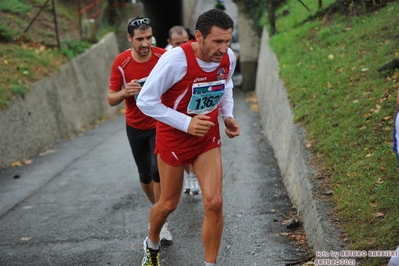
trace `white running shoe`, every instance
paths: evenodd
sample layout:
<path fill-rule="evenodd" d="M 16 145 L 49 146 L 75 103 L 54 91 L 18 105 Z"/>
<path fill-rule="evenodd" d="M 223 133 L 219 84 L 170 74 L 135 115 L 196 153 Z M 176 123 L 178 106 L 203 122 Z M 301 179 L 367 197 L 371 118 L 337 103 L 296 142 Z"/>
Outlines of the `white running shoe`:
<path fill-rule="evenodd" d="M 190 193 L 191 184 L 192 182 L 192 178 L 190 174 L 187 174 L 184 178 L 184 193 Z"/>
<path fill-rule="evenodd" d="M 201 193 L 200 186 L 200 185 L 196 176 L 194 174 L 192 177 L 190 192 L 190 195 L 197 195 Z"/>
<path fill-rule="evenodd" d="M 169 222 L 165 222 L 165 223 L 162 228 L 160 234 L 160 240 L 163 241 L 171 242 L 173 239 L 168 223 Z"/>

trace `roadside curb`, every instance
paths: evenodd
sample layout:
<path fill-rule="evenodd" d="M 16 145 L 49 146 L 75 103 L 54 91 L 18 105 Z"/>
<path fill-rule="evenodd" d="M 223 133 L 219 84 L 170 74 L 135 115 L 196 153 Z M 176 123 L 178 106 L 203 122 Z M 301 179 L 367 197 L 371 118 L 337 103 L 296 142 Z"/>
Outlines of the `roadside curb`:
<path fill-rule="evenodd" d="M 264 134 L 268 138 L 273 149 L 289 196 L 294 206 L 297 210 L 307 236 L 308 243 L 314 252 L 326 250 L 341 250 L 346 246 L 338 236 L 341 232 L 330 223 L 332 218 L 329 212 L 330 207 L 328 203 L 319 199 L 317 196 L 318 182 L 315 176 L 315 170 L 309 164 L 310 153 L 306 150 L 306 133 L 301 127 L 293 122 L 294 116 L 288 99 L 286 90 L 282 81 L 279 77 L 279 63 L 276 56 L 268 44 L 269 36 L 265 27 L 262 34 L 258 64 L 256 87 L 256 92 L 258 99 L 262 126 L 264 130 Z"/>

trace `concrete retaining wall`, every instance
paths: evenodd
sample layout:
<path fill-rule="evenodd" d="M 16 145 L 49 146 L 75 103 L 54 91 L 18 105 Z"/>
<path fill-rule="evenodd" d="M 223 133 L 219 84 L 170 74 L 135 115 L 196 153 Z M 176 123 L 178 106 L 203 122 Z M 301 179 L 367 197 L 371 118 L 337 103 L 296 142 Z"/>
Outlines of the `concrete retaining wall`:
<path fill-rule="evenodd" d="M 288 99 L 286 90 L 282 81 L 279 77 L 279 63 L 275 55 L 268 44 L 269 36 L 265 28 L 262 34 L 260 54 L 259 56 L 256 85 L 256 92 L 259 104 L 261 120 L 264 131 L 273 148 L 286 187 L 290 198 L 293 204 L 297 209 L 307 235 L 308 242 L 314 251 L 328 250 L 342 250 L 342 245 L 336 236 L 339 233 L 332 226 L 328 213 L 329 208 L 326 202 L 319 201 L 316 196 L 315 191 L 317 184 L 313 169 L 309 167 L 309 154 L 305 147 L 305 134 L 302 128 L 293 122 L 294 116 Z"/>
<path fill-rule="evenodd" d="M 0 169 L 10 166 L 11 162 L 21 160 L 37 154 L 53 145 L 57 142 L 79 132 L 83 128 L 94 122 L 99 118 L 115 114 L 118 109 L 109 107 L 106 98 L 108 92 L 109 74 L 114 58 L 119 52 L 115 34 L 110 33 L 84 53 L 63 66 L 49 77 L 41 80 L 34 84 L 27 95 L 14 100 L 6 110 L 0 112 Z"/>

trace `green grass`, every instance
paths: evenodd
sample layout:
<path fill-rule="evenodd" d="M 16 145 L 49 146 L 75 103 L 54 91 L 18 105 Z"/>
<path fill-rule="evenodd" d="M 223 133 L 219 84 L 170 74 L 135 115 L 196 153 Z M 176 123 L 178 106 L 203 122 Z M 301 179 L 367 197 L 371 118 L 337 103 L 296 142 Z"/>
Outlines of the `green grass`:
<path fill-rule="evenodd" d="M 8 75 L 0 75 L 0 110 L 5 109 L 14 98 L 19 96 L 23 96 L 28 92 L 31 85 L 35 82 L 49 75 L 58 69 L 64 63 L 82 53 L 92 45 L 88 42 L 80 40 L 80 36 L 76 5 L 72 4 L 67 1 L 56 1 L 57 5 L 57 18 L 61 43 L 61 50 L 58 51 L 51 0 L 47 5 L 40 13 L 32 24 L 31 23 L 46 0 L 9 0 L 5 1 L 0 1 L 0 72 Z M 101 29 L 98 35 L 107 33 L 106 29 Z M 108 32 L 112 30 L 112 27 L 108 27 Z"/>
<path fill-rule="evenodd" d="M 0 9 L 5 11 L 10 12 L 22 14 L 27 12 L 31 10 L 33 8 L 28 4 L 25 2 L 27 1 L 19 0 L 14 0 L 10 1 L 4 1 L 0 2 Z"/>
<path fill-rule="evenodd" d="M 399 87 L 399 71 L 388 73 L 381 73 L 377 71 L 379 67 L 399 56 L 399 40 L 390 40 L 394 35 L 399 33 L 399 3 L 393 2 L 375 12 L 362 15 L 358 17 L 345 17 L 335 15 L 303 23 L 309 16 L 317 11 L 316 2 L 307 4 L 313 12 L 308 12 L 295 0 L 291 0 L 277 12 L 287 9 L 292 12 L 287 16 L 279 17 L 276 23 L 278 33 L 270 38 L 270 44 L 279 59 L 281 77 L 287 89 L 295 116 L 295 121 L 303 125 L 308 133 L 308 139 L 312 145 L 310 149 L 317 161 L 321 172 L 321 178 L 327 180 L 334 191 L 333 198 L 336 207 L 334 211 L 344 225 L 348 248 L 354 250 L 394 250 L 399 244 L 399 220 L 398 163 L 392 148 L 393 122 L 396 111 L 396 98 Z M 365 258 L 356 260 L 366 265 L 386 265 L 388 258 Z M 325 7 L 333 1 L 324 1 Z"/>

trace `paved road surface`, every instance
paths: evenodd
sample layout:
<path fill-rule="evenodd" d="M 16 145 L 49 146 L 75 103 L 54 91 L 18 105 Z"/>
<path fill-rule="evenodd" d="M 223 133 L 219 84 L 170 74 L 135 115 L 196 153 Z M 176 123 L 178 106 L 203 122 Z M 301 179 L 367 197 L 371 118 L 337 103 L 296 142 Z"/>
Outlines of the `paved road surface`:
<path fill-rule="evenodd" d="M 0 171 L 0 265 L 139 265 L 142 257 L 142 242 L 147 234 L 147 221 L 150 207 L 139 185 L 137 170 L 133 162 L 125 132 L 125 121 L 122 115 L 103 123 L 79 137 L 59 143 L 45 155 L 35 157 L 32 164 Z M 277 165 L 267 141 L 262 137 L 258 114 L 252 111 L 249 95 L 235 91 L 235 116 L 242 126 L 242 134 L 238 138 L 228 139 L 223 132 L 224 194 L 225 226 L 220 250 L 219 265 L 233 266 L 254 265 L 284 265 L 290 260 L 308 256 L 304 250 L 296 246 L 287 236 L 291 231 L 282 223 L 291 211 L 291 204 L 286 194 Z M 202 265 L 201 221 L 203 213 L 201 197 L 182 194 L 181 203 L 169 219 L 174 235 L 174 244 L 162 246 L 162 261 L 164 266 L 188 266 Z"/>

